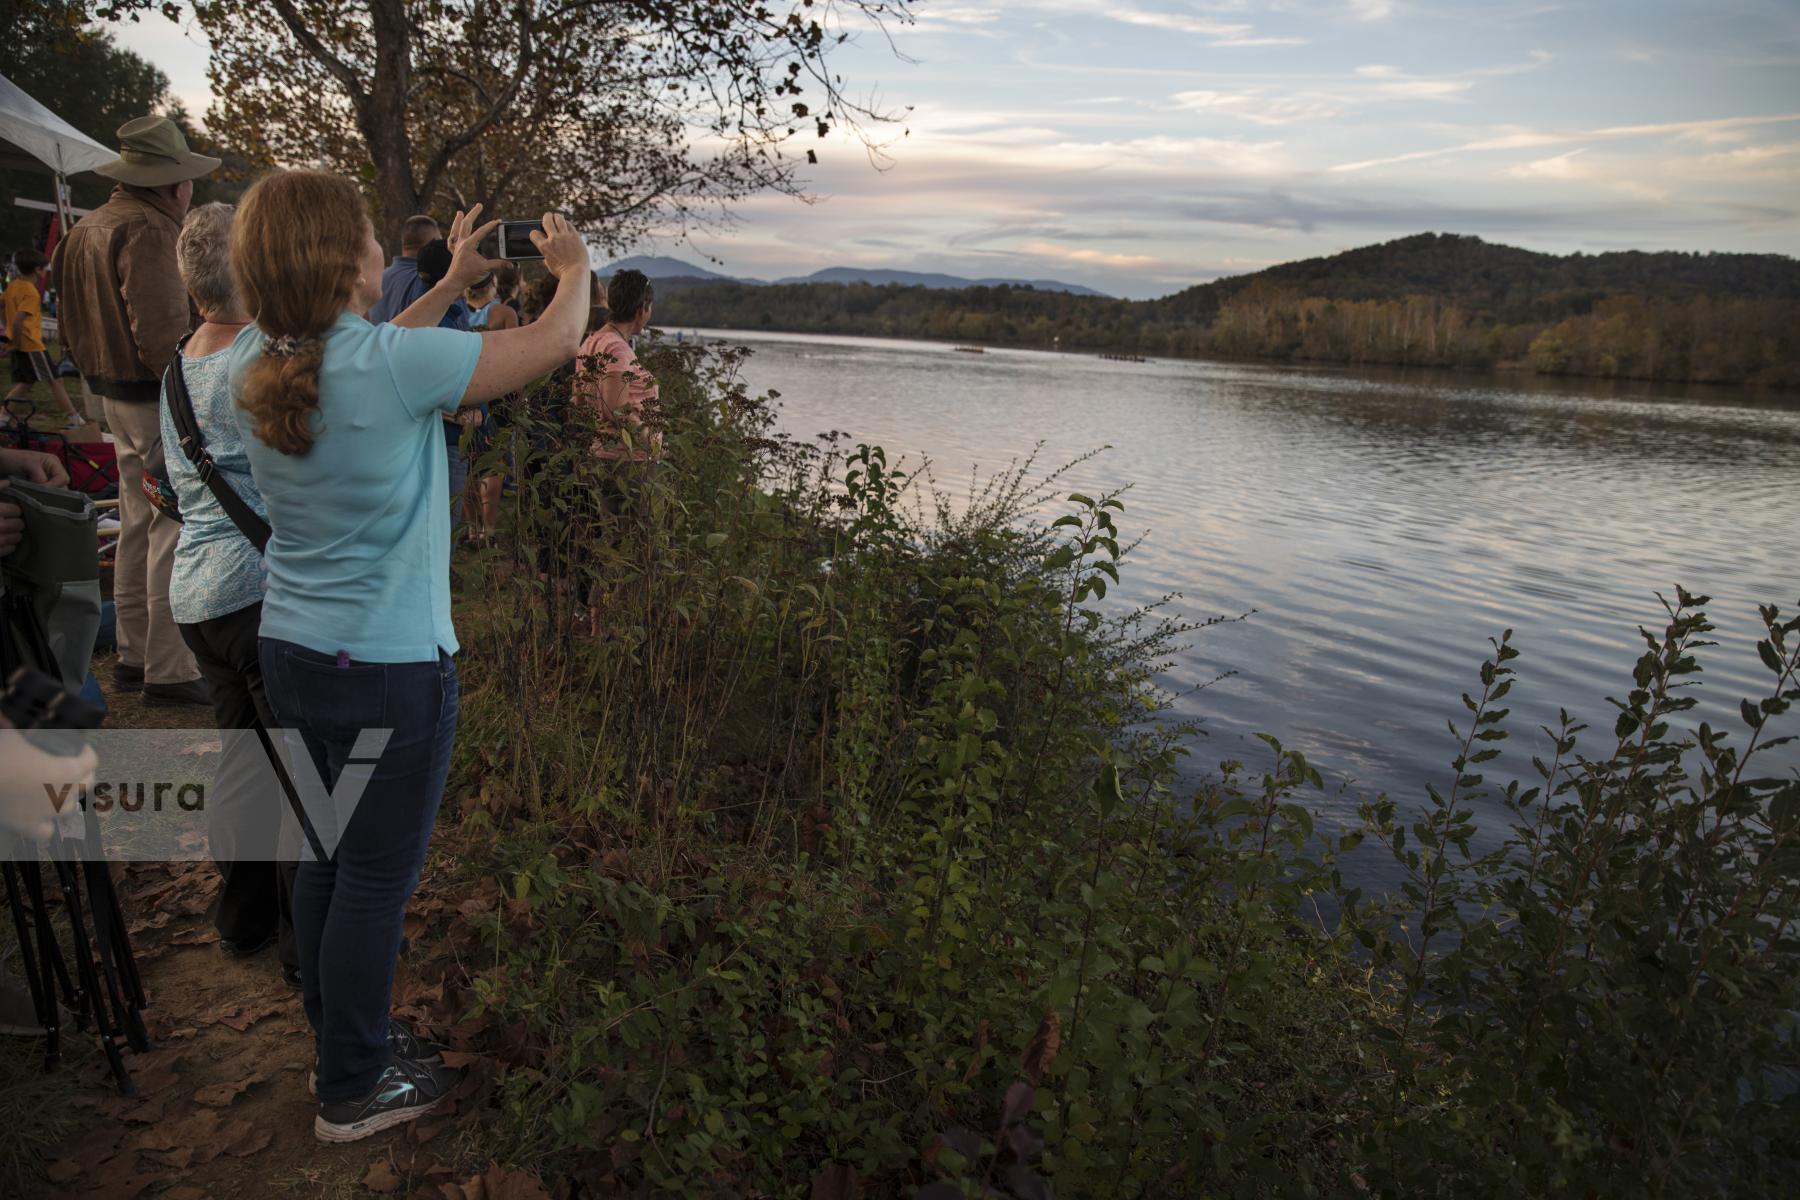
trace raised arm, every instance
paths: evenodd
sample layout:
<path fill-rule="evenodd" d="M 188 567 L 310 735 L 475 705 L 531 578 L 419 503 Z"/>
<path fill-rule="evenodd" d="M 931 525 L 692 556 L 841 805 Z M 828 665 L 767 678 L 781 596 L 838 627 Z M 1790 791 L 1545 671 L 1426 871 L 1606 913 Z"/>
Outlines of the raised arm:
<path fill-rule="evenodd" d="M 429 328 L 437 326 L 451 305 L 470 283 L 503 264 L 505 260 L 488 260 L 479 251 L 479 243 L 500 224 L 498 218 L 478 227 L 476 223 L 483 206 L 478 203 L 465 212 L 460 210 L 453 220 L 446 241 L 452 253 L 452 260 L 446 275 L 391 321 L 393 325 L 409 328 Z"/>
<path fill-rule="evenodd" d="M 546 213 L 543 220 L 543 232 L 532 232 L 532 241 L 543 254 L 546 267 L 559 280 L 555 296 L 538 320 L 524 327 L 483 333 L 479 360 L 461 402 L 465 406 L 495 399 L 516 391 L 574 358 L 579 349 L 589 310 L 589 256 L 584 240 L 571 224 L 558 214 Z"/>

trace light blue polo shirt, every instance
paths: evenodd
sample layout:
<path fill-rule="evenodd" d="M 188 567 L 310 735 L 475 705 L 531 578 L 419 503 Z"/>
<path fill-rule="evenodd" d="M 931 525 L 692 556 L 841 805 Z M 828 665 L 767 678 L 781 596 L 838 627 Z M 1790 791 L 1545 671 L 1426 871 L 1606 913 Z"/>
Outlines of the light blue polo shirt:
<path fill-rule="evenodd" d="M 267 582 L 260 633 L 325 653 L 368 662 L 436 662 L 439 650 L 456 653 L 449 589 L 450 513 L 441 414 L 456 409 L 477 364 L 482 335 L 443 328 L 410 329 L 371 323 L 346 311 L 326 334 L 313 447 L 304 455 L 282 455 L 256 437 L 254 419 L 239 406 L 235 415 L 273 533 L 266 552 Z M 229 379 L 234 397 L 241 394 L 243 375 L 261 353 L 264 337 L 252 323 L 230 347 Z"/>

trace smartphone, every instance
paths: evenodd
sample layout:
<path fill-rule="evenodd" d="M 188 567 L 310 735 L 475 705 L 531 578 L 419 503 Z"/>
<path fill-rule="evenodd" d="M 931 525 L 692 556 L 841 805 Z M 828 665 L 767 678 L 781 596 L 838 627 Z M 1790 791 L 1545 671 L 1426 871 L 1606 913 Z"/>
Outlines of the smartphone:
<path fill-rule="evenodd" d="M 519 220 L 515 221 L 503 221 L 498 228 L 497 257 L 511 260 L 542 259 L 542 254 L 530 239 L 529 234 L 534 231 L 543 232 L 542 220 Z"/>

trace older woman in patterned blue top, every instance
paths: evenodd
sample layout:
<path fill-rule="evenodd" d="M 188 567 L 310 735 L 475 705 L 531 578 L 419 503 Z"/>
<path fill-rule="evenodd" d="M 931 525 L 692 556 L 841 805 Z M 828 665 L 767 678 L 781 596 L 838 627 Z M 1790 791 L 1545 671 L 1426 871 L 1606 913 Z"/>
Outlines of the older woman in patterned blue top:
<path fill-rule="evenodd" d="M 181 450 L 164 391 L 160 415 L 168 478 L 177 495 L 183 519 L 168 589 L 173 616 L 211 691 L 218 726 L 222 731 L 273 728 L 257 652 L 265 579 L 262 556 L 229 517 Z M 227 734 L 219 782 L 238 781 L 211 806 L 208 816 L 210 850 L 224 880 L 215 921 L 226 954 L 252 955 L 278 937 L 284 979 L 298 987 L 298 962 L 291 917 L 293 862 L 280 863 L 281 798 L 261 763 L 240 756 L 261 756 L 260 739 Z M 249 321 L 233 284 L 229 252 L 233 207 L 215 202 L 190 213 L 176 244 L 181 277 L 203 318 L 177 359 L 200 427 L 223 480 L 259 514 L 267 518 L 236 423 L 227 372 L 227 350 Z"/>

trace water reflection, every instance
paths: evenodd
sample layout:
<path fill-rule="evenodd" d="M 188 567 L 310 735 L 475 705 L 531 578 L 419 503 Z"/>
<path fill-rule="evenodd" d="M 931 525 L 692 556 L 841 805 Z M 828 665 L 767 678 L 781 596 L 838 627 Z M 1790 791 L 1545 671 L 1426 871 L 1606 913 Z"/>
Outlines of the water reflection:
<path fill-rule="evenodd" d="M 1519 680 L 1510 697 L 1513 737 L 1488 777 L 1525 776 L 1560 705 L 1609 732 L 1608 696 L 1622 693 L 1641 647 L 1634 628 L 1662 623 L 1655 593 L 1681 585 L 1710 592 L 1717 633 L 1695 719 L 1736 728 L 1736 700 L 1765 686 L 1754 648 L 1757 603 L 1800 600 L 1800 397 L 1728 389 L 1490 376 L 1166 362 L 1137 365 L 1013 350 L 957 355 L 946 347 L 855 339 L 741 336 L 758 349 L 747 369 L 752 385 L 782 392 L 785 427 L 797 436 L 838 428 L 899 453 L 928 454 L 940 482 L 998 470 L 1042 440 L 1047 467 L 1107 443 L 1113 450 L 1073 471 L 1069 486 L 1098 490 L 1129 482 L 1125 526 L 1149 529 L 1117 598 L 1138 604 L 1176 590 L 1189 616 L 1258 610 L 1251 620 L 1202 633 L 1166 682 L 1182 689 L 1228 669 L 1237 676 L 1183 702 L 1212 732 L 1194 751 L 1197 763 L 1267 757 L 1250 733 L 1267 730 L 1304 749 L 1333 783 L 1318 805 L 1326 817 L 1348 817 L 1357 797 L 1376 791 L 1421 798 L 1425 781 L 1446 781 L 1453 751 L 1444 721 L 1456 717 L 1492 635 L 1514 628 Z M 1784 765 L 1800 764 L 1799 742 L 1779 750 Z"/>

